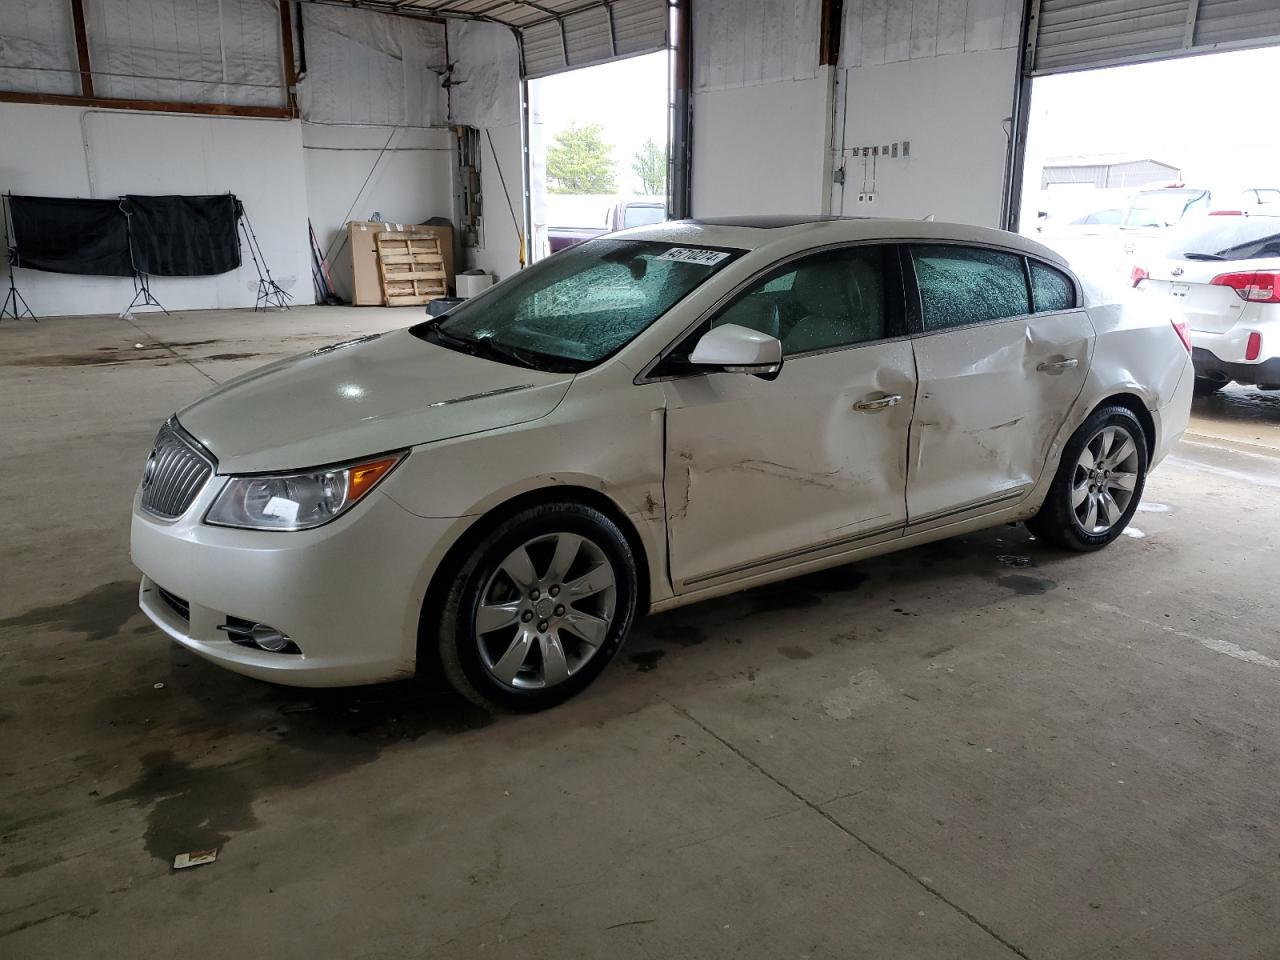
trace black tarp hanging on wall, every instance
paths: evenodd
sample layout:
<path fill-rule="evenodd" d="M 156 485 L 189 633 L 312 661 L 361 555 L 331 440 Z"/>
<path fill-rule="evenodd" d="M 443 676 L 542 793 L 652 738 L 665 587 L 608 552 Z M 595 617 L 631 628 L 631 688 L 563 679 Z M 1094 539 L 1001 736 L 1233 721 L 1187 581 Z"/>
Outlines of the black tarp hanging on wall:
<path fill-rule="evenodd" d="M 13 235 L 8 242 L 16 248 L 15 265 L 29 269 L 73 274 L 126 277 L 133 275 L 126 221 L 118 199 L 102 200 L 38 197 L 13 195 L 9 199 Z"/>
<path fill-rule="evenodd" d="M 237 226 L 240 211 L 239 202 L 232 194 L 213 196 L 153 196 L 127 195 L 122 205 L 129 220 L 129 231 L 134 265 L 138 272 L 154 276 L 206 276 L 224 273 L 238 268 L 241 263 Z"/>

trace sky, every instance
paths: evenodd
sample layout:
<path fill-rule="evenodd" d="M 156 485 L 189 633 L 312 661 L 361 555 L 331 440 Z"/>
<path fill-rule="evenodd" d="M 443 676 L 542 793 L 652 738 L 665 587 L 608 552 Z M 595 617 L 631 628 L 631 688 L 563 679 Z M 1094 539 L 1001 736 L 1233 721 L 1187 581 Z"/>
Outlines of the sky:
<path fill-rule="evenodd" d="M 1026 189 L 1038 190 L 1040 169 L 1046 157 L 1099 153 L 1132 153 L 1179 167 L 1187 184 L 1221 190 L 1249 186 L 1280 186 L 1280 125 L 1274 93 L 1280 86 L 1280 47 L 1181 58 L 1163 62 L 1048 76 L 1034 81 L 1028 137 Z"/>
<path fill-rule="evenodd" d="M 532 123 L 543 122 L 544 142 L 549 144 L 557 133 L 575 122 L 580 126 L 596 121 L 603 126 L 606 140 L 614 145 L 614 156 L 619 174 L 619 185 L 623 192 L 638 191 L 639 183 L 631 172 L 631 158 L 646 138 L 652 137 L 659 146 L 665 148 L 667 133 L 668 59 L 665 51 L 531 81 Z"/>

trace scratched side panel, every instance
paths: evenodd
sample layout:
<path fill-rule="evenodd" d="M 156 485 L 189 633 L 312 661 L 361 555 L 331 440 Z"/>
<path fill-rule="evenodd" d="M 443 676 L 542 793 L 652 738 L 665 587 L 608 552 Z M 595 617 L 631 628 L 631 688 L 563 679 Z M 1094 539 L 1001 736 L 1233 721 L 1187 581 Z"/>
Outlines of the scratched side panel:
<path fill-rule="evenodd" d="M 660 385 L 633 385 L 632 372 L 618 365 L 576 377 L 563 402 L 552 413 L 538 421 L 419 447 L 387 481 L 384 491 L 412 513 L 426 517 L 479 517 L 522 493 L 561 486 L 582 486 L 605 495 L 632 520 L 644 544 L 655 600 L 671 594 L 666 567 L 665 512 L 663 498 L 663 429 L 665 397 Z"/>

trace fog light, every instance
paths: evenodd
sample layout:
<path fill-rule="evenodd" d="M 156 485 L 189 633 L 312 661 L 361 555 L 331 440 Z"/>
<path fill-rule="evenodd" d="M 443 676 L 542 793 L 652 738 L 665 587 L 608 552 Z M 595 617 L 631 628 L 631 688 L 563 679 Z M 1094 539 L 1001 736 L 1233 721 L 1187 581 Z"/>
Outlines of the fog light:
<path fill-rule="evenodd" d="M 287 654 L 297 654 L 301 651 L 288 635 L 270 625 L 248 621 L 238 617 L 228 616 L 226 624 L 219 625 L 217 629 L 226 633 L 233 642 L 243 646 L 253 646 L 268 652 Z"/>

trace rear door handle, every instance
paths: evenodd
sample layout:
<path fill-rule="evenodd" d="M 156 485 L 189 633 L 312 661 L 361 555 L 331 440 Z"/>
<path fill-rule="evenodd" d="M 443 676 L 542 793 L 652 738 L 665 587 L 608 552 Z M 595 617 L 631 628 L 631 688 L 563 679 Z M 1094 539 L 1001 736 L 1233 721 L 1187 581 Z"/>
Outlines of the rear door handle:
<path fill-rule="evenodd" d="M 1036 369 L 1040 372 L 1055 373 L 1077 367 L 1079 362 L 1077 358 L 1069 358 L 1055 361 L 1045 361 L 1038 364 Z"/>
<path fill-rule="evenodd" d="M 854 409 L 866 412 L 873 412 L 895 406 L 902 400 L 901 395 L 888 395 L 874 399 L 861 401 L 855 404 Z"/>

